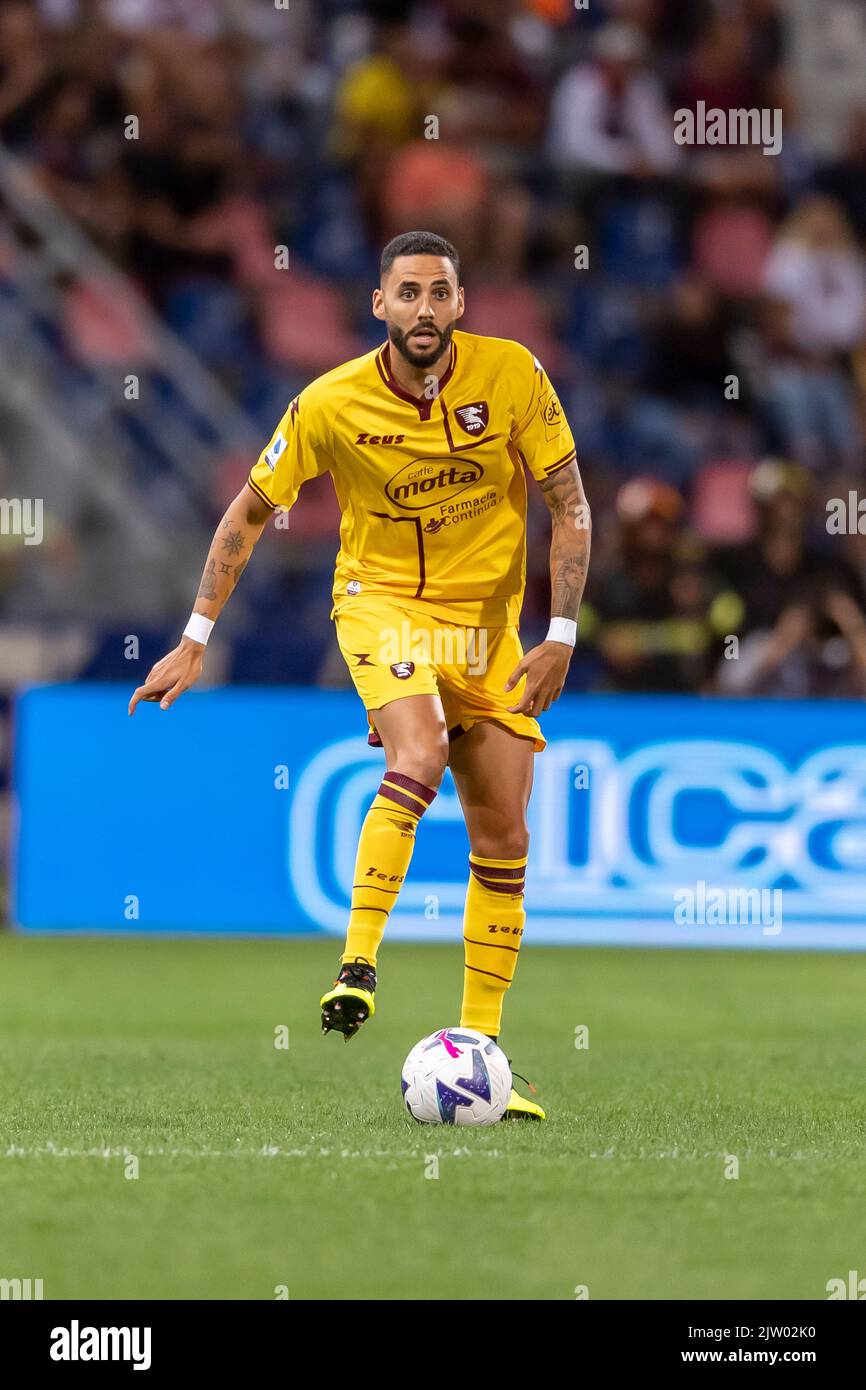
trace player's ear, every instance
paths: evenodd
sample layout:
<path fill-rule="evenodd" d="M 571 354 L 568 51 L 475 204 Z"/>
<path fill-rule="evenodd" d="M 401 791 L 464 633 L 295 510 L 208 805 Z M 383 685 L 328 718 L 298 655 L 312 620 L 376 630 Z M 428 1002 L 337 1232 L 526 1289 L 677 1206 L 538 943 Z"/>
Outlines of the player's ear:
<path fill-rule="evenodd" d="M 372 301 L 372 313 L 377 319 L 384 320 L 385 316 L 384 298 L 380 287 L 373 290 Z"/>
<path fill-rule="evenodd" d="M 458 287 L 457 302 L 457 318 L 462 317 L 465 311 L 464 288 L 462 286 Z"/>

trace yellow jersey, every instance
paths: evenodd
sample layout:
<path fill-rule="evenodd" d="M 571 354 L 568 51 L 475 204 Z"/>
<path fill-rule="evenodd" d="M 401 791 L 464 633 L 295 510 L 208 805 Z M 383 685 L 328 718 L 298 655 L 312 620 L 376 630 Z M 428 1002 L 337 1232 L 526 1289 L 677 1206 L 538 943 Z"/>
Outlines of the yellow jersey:
<path fill-rule="evenodd" d="M 331 617 L 356 594 L 389 595 L 429 615 L 472 627 L 517 625 L 525 588 L 526 504 L 525 466 L 540 482 L 575 459 L 575 444 L 554 389 L 539 361 L 517 342 L 455 331 L 447 370 L 438 382 L 431 376 L 429 394 L 417 399 L 400 386 L 392 374 L 389 343 L 316 379 L 293 400 L 248 477 L 251 488 L 272 508 L 291 508 L 304 481 L 330 471 L 342 515 Z"/>

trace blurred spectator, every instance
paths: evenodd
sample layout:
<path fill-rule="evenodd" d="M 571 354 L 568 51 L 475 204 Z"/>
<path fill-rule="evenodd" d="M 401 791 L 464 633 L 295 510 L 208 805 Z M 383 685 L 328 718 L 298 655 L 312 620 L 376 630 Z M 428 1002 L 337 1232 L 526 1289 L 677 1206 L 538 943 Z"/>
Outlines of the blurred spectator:
<path fill-rule="evenodd" d="M 711 672 L 719 638 L 739 616 L 740 610 L 735 595 L 724 592 L 708 567 L 706 554 L 682 531 L 683 501 L 675 489 L 651 478 L 635 478 L 621 488 L 616 501 L 620 525 L 618 554 L 609 569 L 590 589 L 591 622 L 604 665 L 608 688 L 623 690 L 681 691 L 701 688 Z"/>
<path fill-rule="evenodd" d="M 829 163 L 819 172 L 817 181 L 821 190 L 840 204 L 861 243 L 866 239 L 866 108 L 860 107 L 851 114 L 847 127 L 845 145 L 838 159 Z"/>
<path fill-rule="evenodd" d="M 674 284 L 667 309 L 656 329 L 647 385 L 657 395 L 686 406 L 706 406 L 717 408 L 723 396 L 726 379 L 735 369 L 728 349 L 731 327 L 731 314 L 711 286 L 695 274 L 687 273 Z"/>
<path fill-rule="evenodd" d="M 680 151 L 673 138 L 673 121 L 661 85 L 649 70 L 648 44 L 640 30 L 628 24 L 613 23 L 600 28 L 593 42 L 593 61 L 573 68 L 563 76 L 552 97 L 548 147 L 553 161 L 563 171 L 627 176 L 636 180 L 672 173 L 679 162 Z"/>
<path fill-rule="evenodd" d="M 862 345 L 866 332 L 866 274 L 861 253 L 840 206 L 828 197 L 812 196 L 787 219 L 764 272 L 767 297 L 766 336 L 771 359 L 767 372 L 767 402 L 784 451 L 816 467 L 831 462 L 854 464 L 862 461 L 862 446 L 856 422 L 852 386 L 845 369 L 849 354 Z"/>
<path fill-rule="evenodd" d="M 724 694 L 809 697 L 826 696 L 861 698 L 866 694 L 866 621 L 861 610 L 849 595 L 842 590 L 828 587 L 819 589 L 809 601 L 792 604 L 785 608 L 772 628 L 756 630 L 742 642 L 736 660 L 721 661 L 718 671 L 718 689 Z"/>

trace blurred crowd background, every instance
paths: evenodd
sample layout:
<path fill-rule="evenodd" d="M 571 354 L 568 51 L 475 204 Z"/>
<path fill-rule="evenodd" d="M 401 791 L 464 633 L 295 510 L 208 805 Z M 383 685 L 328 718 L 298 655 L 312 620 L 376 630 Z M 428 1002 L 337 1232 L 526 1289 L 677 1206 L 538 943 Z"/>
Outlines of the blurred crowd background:
<path fill-rule="evenodd" d="M 862 486 L 866 400 L 866 12 L 864 0 L 588 0 L 256 0 L 3 0 L 0 20 L 0 496 L 44 498 L 43 543 L 0 534 L 0 687 L 5 695 L 27 679 L 113 678 L 134 686 L 177 636 L 190 610 L 210 531 L 293 395 L 314 377 L 382 340 L 368 309 L 381 244 L 397 231 L 423 227 L 453 238 L 462 252 L 468 310 L 461 328 L 521 340 L 544 362 L 568 411 L 594 516 L 594 562 L 569 688 L 805 696 L 866 694 L 866 536 L 830 534 L 825 503 Z M 346 682 L 327 616 L 339 520 L 329 478 L 306 486 L 285 530 L 270 526 L 208 649 L 213 679 Z M 784 144 L 775 157 L 754 146 L 678 146 L 675 110 L 709 108 L 780 111 Z M 521 634 L 526 648 L 545 634 L 549 609 L 547 508 L 530 484 L 529 579 Z"/>

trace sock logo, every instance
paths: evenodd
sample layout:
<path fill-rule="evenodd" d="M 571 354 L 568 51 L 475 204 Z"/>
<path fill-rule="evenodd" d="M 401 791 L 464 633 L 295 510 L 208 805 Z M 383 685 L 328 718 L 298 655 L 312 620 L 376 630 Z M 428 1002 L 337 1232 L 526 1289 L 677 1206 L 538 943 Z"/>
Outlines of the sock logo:
<path fill-rule="evenodd" d="M 394 818 L 390 818 L 392 824 L 402 831 L 414 835 L 415 827 L 414 823 L 407 820 L 399 820 Z"/>
<path fill-rule="evenodd" d="M 379 870 L 374 866 L 370 866 L 366 872 L 366 877 L 375 876 L 380 880 L 395 883 L 402 883 L 404 875 L 393 875 L 389 876 Z"/>

